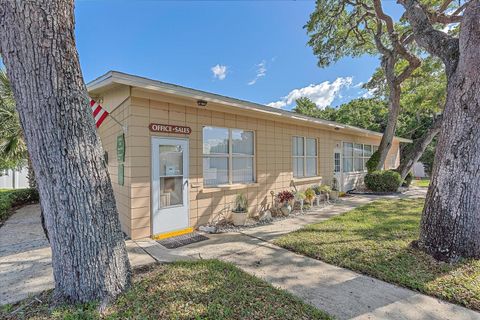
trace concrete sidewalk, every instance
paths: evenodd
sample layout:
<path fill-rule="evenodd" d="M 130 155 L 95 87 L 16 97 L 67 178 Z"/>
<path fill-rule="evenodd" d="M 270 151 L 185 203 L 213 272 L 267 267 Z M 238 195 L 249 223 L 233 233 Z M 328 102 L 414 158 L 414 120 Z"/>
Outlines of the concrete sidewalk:
<path fill-rule="evenodd" d="M 43 291 L 54 287 L 53 277 L 53 273 L 51 265 L 51 250 L 42 228 L 40 220 L 40 209 L 39 205 L 29 205 L 20 209 L 8 219 L 0 229 L 0 305 L 16 302 Z M 131 264 L 135 267 L 156 262 L 155 260 L 131 240 L 126 241 L 127 249 Z"/>
<path fill-rule="evenodd" d="M 310 304 L 331 314 L 340 319 L 480 319 L 480 314 L 474 311 L 366 276 L 285 250 L 272 244 L 271 240 L 277 237 L 300 228 L 306 224 L 323 220 L 374 200 L 376 196 L 356 196 L 343 200 L 334 206 L 318 209 L 305 215 L 246 230 L 240 233 L 209 235 L 209 240 L 173 250 L 167 250 L 148 238 L 138 243 L 161 261 L 173 261 L 185 256 L 192 258 L 216 258 L 233 263 L 245 271 L 266 280 L 273 285 L 285 289 Z M 401 197 L 422 196 L 422 191 L 404 195 Z"/>

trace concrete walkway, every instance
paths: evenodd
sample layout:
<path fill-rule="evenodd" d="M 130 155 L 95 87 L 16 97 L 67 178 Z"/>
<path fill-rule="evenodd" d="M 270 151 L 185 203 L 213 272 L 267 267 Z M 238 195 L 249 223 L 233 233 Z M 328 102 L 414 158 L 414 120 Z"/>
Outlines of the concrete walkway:
<path fill-rule="evenodd" d="M 160 261 L 170 261 L 182 259 L 182 256 L 193 258 L 216 258 L 233 263 L 245 271 L 266 280 L 273 285 L 285 289 L 309 303 L 341 319 L 480 319 L 480 313 L 452 304 L 351 271 L 300 255 L 276 246 L 271 243 L 274 238 L 298 229 L 306 224 L 323 220 L 374 200 L 376 196 L 356 196 L 343 200 L 335 205 L 310 212 L 309 214 L 263 226 L 248 229 L 240 233 L 209 235 L 209 240 L 177 249 L 168 250 L 149 239 L 136 242 Z M 415 190 L 401 197 L 411 197 L 424 196 L 424 190 Z"/>
<path fill-rule="evenodd" d="M 209 235 L 209 240 L 172 250 L 167 249 L 150 239 L 135 241 L 127 241 L 129 256 L 133 265 L 153 262 L 150 256 L 145 254 L 144 250 L 161 262 L 169 262 L 179 260 L 216 258 L 234 263 L 247 272 L 264 279 L 275 286 L 285 289 L 309 303 L 341 319 L 480 319 L 480 313 L 452 304 L 366 276 L 288 251 L 270 243 L 274 238 L 298 229 L 309 223 L 320 221 L 367 203 L 378 198 L 374 196 L 356 196 L 351 198 L 346 198 L 333 206 L 318 209 L 301 216 L 249 229 L 239 233 Z M 50 251 L 39 222 L 39 206 L 28 206 L 15 213 L 0 230 L 0 304 L 16 301 L 24 298 L 28 295 L 38 293 L 53 286 Z M 425 195 L 425 190 L 416 189 L 400 197 L 416 197 Z"/>
<path fill-rule="evenodd" d="M 42 229 L 40 219 L 40 209 L 39 205 L 30 205 L 22 208 L 12 215 L 0 229 L 0 305 L 9 303 L 13 303 L 26 298 L 30 295 L 37 294 L 43 291 L 54 287 L 53 277 L 53 273 L 51 265 L 51 249 Z M 154 259 L 132 241 L 126 241 L 128 253 L 132 266 L 139 266 L 154 263 Z"/>

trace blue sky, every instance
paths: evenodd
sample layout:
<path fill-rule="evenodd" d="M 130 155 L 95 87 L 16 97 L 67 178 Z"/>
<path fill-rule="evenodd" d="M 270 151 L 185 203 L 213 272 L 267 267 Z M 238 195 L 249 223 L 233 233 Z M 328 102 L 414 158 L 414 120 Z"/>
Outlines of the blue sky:
<path fill-rule="evenodd" d="M 346 58 L 332 66 L 321 70 L 317 65 L 316 59 L 307 43 L 308 38 L 303 28 L 314 8 L 314 1 L 176 1 L 106 1 L 78 0 L 76 4 L 76 34 L 82 69 L 86 81 L 90 81 L 109 70 L 116 70 L 242 99 L 265 104 L 277 102 L 273 105 L 289 109 L 294 106 L 293 98 L 303 95 L 311 95 L 320 106 L 341 104 L 366 93 L 357 84 L 367 81 L 379 63 L 378 57 Z"/>

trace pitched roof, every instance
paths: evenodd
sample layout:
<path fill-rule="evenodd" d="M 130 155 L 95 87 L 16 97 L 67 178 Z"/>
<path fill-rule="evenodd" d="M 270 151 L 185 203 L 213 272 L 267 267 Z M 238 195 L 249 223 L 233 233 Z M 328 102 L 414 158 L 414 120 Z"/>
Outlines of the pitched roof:
<path fill-rule="evenodd" d="M 324 127 L 343 129 L 346 131 L 355 132 L 367 136 L 371 136 L 382 137 L 382 133 L 377 132 L 335 122 L 307 116 L 293 112 L 239 99 L 229 97 L 164 82 L 116 71 L 110 71 L 88 83 L 87 88 L 90 93 L 96 93 L 117 85 L 125 85 L 179 96 L 189 98 L 222 104 L 226 104 L 238 108 L 286 118 L 312 123 Z M 412 140 L 399 137 L 394 138 L 401 142 L 411 143 Z"/>

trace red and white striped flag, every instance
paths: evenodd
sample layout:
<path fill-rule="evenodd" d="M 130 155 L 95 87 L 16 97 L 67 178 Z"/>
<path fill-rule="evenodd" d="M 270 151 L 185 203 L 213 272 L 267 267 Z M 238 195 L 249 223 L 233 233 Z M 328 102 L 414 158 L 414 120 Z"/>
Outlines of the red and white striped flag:
<path fill-rule="evenodd" d="M 92 99 L 91 98 L 90 105 L 92 109 L 92 113 L 95 120 L 96 126 L 98 129 L 102 123 L 109 114 L 101 105 Z"/>

